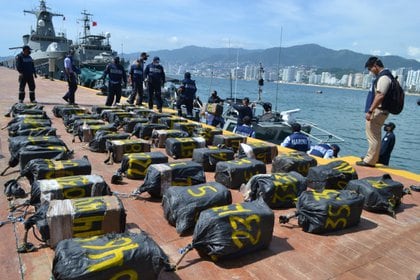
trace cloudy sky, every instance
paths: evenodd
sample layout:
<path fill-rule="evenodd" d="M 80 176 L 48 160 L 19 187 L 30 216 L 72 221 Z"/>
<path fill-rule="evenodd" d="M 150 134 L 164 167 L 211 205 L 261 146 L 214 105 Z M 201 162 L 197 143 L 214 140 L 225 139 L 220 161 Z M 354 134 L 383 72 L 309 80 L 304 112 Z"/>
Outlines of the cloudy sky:
<path fill-rule="evenodd" d="M 65 32 L 69 39 L 75 40 L 82 29 L 82 25 L 79 21 L 83 9 L 94 15 L 97 26 L 91 28 L 92 33 L 110 32 L 113 48 L 119 52 L 127 53 L 166 49 L 174 49 L 190 45 L 209 47 L 239 47 L 247 49 L 258 49 L 282 46 L 286 47 L 303 44 L 314 43 L 334 50 L 347 49 L 365 54 L 386 55 L 390 54 L 420 60 L 420 15 L 420 1 L 406 0 L 384 0 L 380 1 L 364 0 L 198 0 L 158 0 L 154 1 L 132 0 L 73 0 L 69 1 L 55 0 L 46 0 L 52 12 L 65 14 L 65 21 L 60 17 L 54 18 L 56 32 Z M 39 0 L 17 0 L 11 1 L 1 0 L 0 56 L 14 55 L 17 51 L 8 48 L 22 45 L 21 35 L 28 34 L 31 26 L 35 26 L 35 17 L 31 14 L 24 14 L 23 9 L 30 10 L 39 5 Z"/>

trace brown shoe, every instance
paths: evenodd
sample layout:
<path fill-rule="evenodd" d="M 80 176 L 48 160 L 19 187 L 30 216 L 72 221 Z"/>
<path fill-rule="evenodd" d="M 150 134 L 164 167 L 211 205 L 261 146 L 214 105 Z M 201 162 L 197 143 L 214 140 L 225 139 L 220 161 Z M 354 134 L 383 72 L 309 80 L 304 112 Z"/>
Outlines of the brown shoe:
<path fill-rule="evenodd" d="M 375 165 L 372 165 L 367 163 L 363 161 L 358 161 L 357 160 L 356 165 L 360 166 L 369 167 L 375 167 Z"/>

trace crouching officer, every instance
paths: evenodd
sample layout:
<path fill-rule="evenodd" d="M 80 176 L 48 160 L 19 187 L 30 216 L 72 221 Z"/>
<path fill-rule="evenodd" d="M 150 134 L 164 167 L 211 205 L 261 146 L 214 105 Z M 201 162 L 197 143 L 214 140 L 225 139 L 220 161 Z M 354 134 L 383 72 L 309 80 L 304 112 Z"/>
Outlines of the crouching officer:
<path fill-rule="evenodd" d="M 127 79 L 126 72 L 124 68 L 120 63 L 120 57 L 115 57 L 113 63 L 108 64 L 101 78 L 101 79 L 105 79 L 107 75 L 109 76 L 108 87 L 108 94 L 105 106 L 109 106 L 113 105 L 115 96 L 115 101 L 114 105 L 115 105 L 120 103 L 122 88 L 121 82 L 125 83 L 124 84 L 124 88 L 127 83 Z"/>
<path fill-rule="evenodd" d="M 25 87 L 28 83 L 30 101 L 36 104 L 35 93 L 35 83 L 34 78 L 37 78 L 33 60 L 31 56 L 30 57 L 31 52 L 31 48 L 26 45 L 22 47 L 22 52 L 16 56 L 16 67 L 19 74 L 19 94 L 18 99 L 19 97 L 19 103 L 23 103 L 25 96 Z"/>
<path fill-rule="evenodd" d="M 177 103 L 178 115 L 182 117 L 181 106 L 185 104 L 187 111 L 187 115 L 192 116 L 193 104 L 196 97 L 196 93 L 197 89 L 196 86 L 195 81 L 191 79 L 191 75 L 188 71 L 184 75 L 184 80 L 182 80 L 182 84 L 178 90 L 178 96 Z"/>

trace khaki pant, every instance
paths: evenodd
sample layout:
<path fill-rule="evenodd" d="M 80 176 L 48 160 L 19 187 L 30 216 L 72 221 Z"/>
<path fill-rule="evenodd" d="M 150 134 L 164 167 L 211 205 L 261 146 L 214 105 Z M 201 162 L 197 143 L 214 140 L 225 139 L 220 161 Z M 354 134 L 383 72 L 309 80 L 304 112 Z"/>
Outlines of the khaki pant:
<path fill-rule="evenodd" d="M 367 164 L 375 165 L 379 159 L 381 144 L 381 137 L 382 127 L 389 114 L 388 112 L 379 109 L 375 109 L 372 114 L 370 121 L 366 121 L 366 126 L 365 131 L 369 146 L 366 155 L 363 160 Z"/>

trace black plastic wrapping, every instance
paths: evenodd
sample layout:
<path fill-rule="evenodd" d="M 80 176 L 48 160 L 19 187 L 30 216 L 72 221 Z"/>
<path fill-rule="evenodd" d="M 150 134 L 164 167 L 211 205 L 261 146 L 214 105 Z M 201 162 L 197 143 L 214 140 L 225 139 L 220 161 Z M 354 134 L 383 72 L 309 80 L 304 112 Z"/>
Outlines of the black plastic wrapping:
<path fill-rule="evenodd" d="M 25 168 L 21 172 L 21 176 L 26 176 L 32 185 L 35 180 L 46 179 L 51 179 L 60 177 L 80 175 L 87 175 L 91 174 L 91 165 L 86 155 L 79 160 L 58 160 L 58 161 L 47 159 L 36 159 L 29 161 Z"/>
<path fill-rule="evenodd" d="M 199 253 L 202 256 L 209 256 L 215 261 L 219 259 L 228 258 L 236 258 L 268 247 L 272 239 L 274 223 L 274 212 L 261 200 L 250 202 L 246 202 L 211 208 L 201 212 L 194 229 L 192 245 Z"/>
<path fill-rule="evenodd" d="M 205 171 L 214 172 L 216 167 L 216 164 L 220 161 L 228 161 L 234 159 L 234 154 L 233 150 L 220 148 L 213 146 L 206 148 L 197 148 L 193 150 L 192 161 L 202 164 Z"/>
<path fill-rule="evenodd" d="M 258 160 L 245 158 L 235 160 L 227 161 L 221 161 L 216 164 L 215 175 L 215 181 L 221 183 L 227 187 L 232 188 L 238 188 L 244 183 L 248 182 L 254 175 L 266 173 L 266 164 Z"/>
<path fill-rule="evenodd" d="M 176 226 L 177 233 L 182 235 L 193 229 L 200 212 L 209 208 L 231 204 L 232 200 L 231 193 L 226 187 L 219 183 L 215 182 L 208 182 L 208 183 L 191 186 L 181 187 L 169 187 L 165 192 L 162 199 L 162 205 L 165 217 L 171 225 Z"/>
<path fill-rule="evenodd" d="M 95 152 L 105 153 L 107 151 L 107 147 L 106 145 L 107 141 L 112 140 L 123 139 L 127 139 L 131 136 L 130 135 L 129 133 L 121 133 L 110 131 L 104 130 L 101 130 L 97 131 L 93 139 L 89 142 L 88 146 L 90 151 Z"/>
<path fill-rule="evenodd" d="M 344 189 L 350 180 L 359 179 L 356 171 L 351 165 L 346 162 L 341 160 L 337 160 L 332 162 L 325 165 L 321 165 L 313 167 L 309 169 L 307 177 L 308 181 L 308 187 L 312 188 L 316 190 L 331 189 L 338 189 L 336 190 Z"/>
<path fill-rule="evenodd" d="M 149 123 L 150 124 L 144 123 L 139 123 L 137 124 L 136 124 L 133 130 L 132 135 L 134 135 L 139 138 L 146 139 L 144 140 L 148 140 L 151 138 L 153 130 L 156 129 L 168 129 L 168 127 L 167 126 L 163 124 Z"/>
<path fill-rule="evenodd" d="M 351 190 L 355 191 L 359 193 L 365 197 L 364 209 L 374 212 L 387 213 L 393 214 L 395 209 L 401 204 L 401 200 L 404 194 L 404 187 L 402 183 L 393 180 L 389 174 L 384 174 L 383 176 L 375 177 L 367 177 L 362 179 L 354 180 L 350 180 L 346 187 L 347 190 Z"/>
<path fill-rule="evenodd" d="M 85 280 L 116 279 L 141 279 L 148 280 L 157 279 L 162 269 L 168 268 L 169 259 L 165 253 L 153 239 L 148 236 L 145 232 L 138 233 L 108 234 L 87 239 L 76 238 L 64 240 L 59 243 L 55 251 L 52 270 L 53 279 L 58 280 L 70 279 Z"/>
<path fill-rule="evenodd" d="M 167 138 L 165 142 L 165 148 L 167 154 L 175 159 L 188 158 L 192 158 L 193 153 L 194 149 L 199 148 L 205 148 L 205 139 L 201 137 L 185 137 L 183 138 Z"/>
<path fill-rule="evenodd" d="M 137 153 L 125 154 L 121 162 L 121 166 L 118 172 L 125 175 L 129 179 L 144 179 L 148 168 L 151 164 L 168 163 L 168 157 L 164 154 L 160 152 L 149 152 L 147 153 Z"/>
<path fill-rule="evenodd" d="M 364 197 L 356 192 L 347 190 L 328 190 L 330 189 L 319 192 L 312 190 L 305 191 L 298 197 L 297 210 L 298 224 L 302 227 L 303 231 L 313 233 L 324 233 L 336 231 L 357 225 L 360 221 L 360 217 L 363 209 Z"/>
<path fill-rule="evenodd" d="M 299 173 L 304 176 L 307 176 L 309 168 L 317 165 L 317 162 L 315 158 L 310 156 L 303 152 L 297 151 L 293 151 L 288 153 L 282 154 L 274 158 L 272 166 L 272 173 L 295 171 Z"/>
<path fill-rule="evenodd" d="M 190 161 L 181 161 L 183 162 L 178 162 L 158 164 L 153 164 L 149 166 L 143 183 L 137 190 L 138 193 L 148 192 L 153 197 L 160 198 L 168 187 L 173 186 L 190 186 L 207 182 L 203 168 L 200 164 Z"/>
<path fill-rule="evenodd" d="M 292 170 L 291 172 L 285 173 L 261 174 L 253 176 L 243 188 L 241 186 L 241 191 L 245 196 L 245 201 L 252 201 L 257 199 L 260 197 L 266 202 L 269 207 L 273 209 L 294 207 L 298 197 L 301 193 L 307 189 L 307 185 L 306 178 L 300 174 Z"/>

